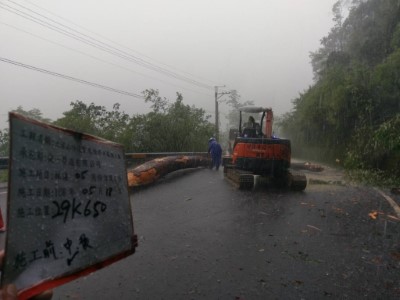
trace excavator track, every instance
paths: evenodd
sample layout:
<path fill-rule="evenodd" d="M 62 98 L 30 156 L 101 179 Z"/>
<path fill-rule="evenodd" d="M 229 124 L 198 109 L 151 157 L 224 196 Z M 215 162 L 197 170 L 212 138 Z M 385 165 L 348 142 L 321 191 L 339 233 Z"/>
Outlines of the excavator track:
<path fill-rule="evenodd" d="M 248 190 L 253 188 L 255 183 L 254 174 L 251 172 L 237 169 L 232 165 L 225 165 L 224 170 L 225 177 L 226 177 L 240 189 L 244 189 Z M 306 188 L 307 184 L 307 179 L 304 173 L 299 172 L 295 172 L 289 169 L 285 176 L 278 178 L 274 181 L 276 187 L 285 189 L 289 189 L 293 191 L 302 191 Z"/>
<path fill-rule="evenodd" d="M 252 172 L 245 171 L 236 169 L 232 166 L 226 165 L 224 168 L 224 173 L 226 177 L 236 185 L 237 185 L 239 189 L 243 189 L 248 190 L 253 188 L 254 186 L 254 176 Z"/>
<path fill-rule="evenodd" d="M 304 173 L 296 172 L 290 170 L 288 173 L 288 186 L 291 190 L 296 191 L 302 191 L 306 188 L 307 184 L 307 179 Z"/>

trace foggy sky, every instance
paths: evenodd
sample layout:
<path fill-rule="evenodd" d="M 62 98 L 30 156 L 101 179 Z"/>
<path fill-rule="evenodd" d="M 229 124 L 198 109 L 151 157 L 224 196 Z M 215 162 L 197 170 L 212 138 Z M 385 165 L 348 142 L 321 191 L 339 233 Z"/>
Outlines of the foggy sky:
<path fill-rule="evenodd" d="M 331 9 L 335 0 L 251 0 L 247 1 L 231 0 L 121 0 L 115 1 L 101 0 L 34 0 L 35 4 L 63 18 L 56 17 L 24 0 L 2 0 L 0 3 L 14 7 L 49 22 L 35 12 L 130 53 L 156 66 L 168 69 L 210 86 L 226 85 L 226 89 L 237 89 L 242 101 L 253 100 L 257 106 L 271 106 L 277 116 L 291 110 L 291 100 L 312 84 L 312 71 L 308 52 L 318 49 L 320 39 L 328 33 L 333 23 Z M 184 103 L 203 108 L 214 117 L 214 90 L 202 88 L 147 69 L 67 37 L 0 8 L 0 34 L 1 38 L 0 57 L 136 94 L 150 88 L 159 89 L 160 95 L 174 101 L 177 91 L 183 93 Z M 121 109 L 130 114 L 147 113 L 149 106 L 143 100 L 122 95 L 15 66 L 0 61 L 0 128 L 7 127 L 7 112 L 21 105 L 26 110 L 39 108 L 45 117 L 55 120 L 70 108 L 69 103 L 76 100 L 103 105 L 110 109 L 115 102 L 121 103 Z M 227 108 L 222 102 L 220 106 L 222 121 Z M 119 44 L 114 44 L 95 34 L 96 33 Z M 66 20 L 90 30 L 89 32 L 70 23 Z M 27 11 L 15 3 L 32 10 Z"/>

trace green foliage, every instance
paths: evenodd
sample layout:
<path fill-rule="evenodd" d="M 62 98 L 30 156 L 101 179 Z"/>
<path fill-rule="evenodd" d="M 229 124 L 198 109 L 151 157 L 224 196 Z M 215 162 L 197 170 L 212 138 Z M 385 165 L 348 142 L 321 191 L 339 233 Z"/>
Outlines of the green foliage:
<path fill-rule="evenodd" d="M 8 129 L 3 129 L 5 130 L 0 130 L 0 156 L 4 156 L 4 157 L 8 156 L 9 152 L 9 134 Z"/>
<path fill-rule="evenodd" d="M 292 138 L 293 145 L 308 149 L 320 148 L 320 152 L 328 159 L 335 157 L 345 161 L 345 166 L 349 169 L 362 169 L 374 172 L 383 178 L 384 174 L 400 176 L 400 165 L 399 142 L 397 136 L 399 131 L 400 93 L 400 2 L 396 0 L 367 0 L 363 1 L 352 1 L 350 5 L 350 13 L 345 21 L 341 13 L 346 1 L 337 1 L 333 8 L 335 24 L 327 36 L 321 40 L 321 47 L 310 55 L 316 81 L 310 88 L 293 101 L 294 107 L 293 111 L 283 117 L 280 124 L 285 135 Z"/>
<path fill-rule="evenodd" d="M 160 97 L 158 91 L 150 89 L 143 92 L 146 102 L 152 103 L 152 111 L 147 114 L 139 114 L 131 116 L 120 110 L 120 106 L 117 102 L 109 112 L 104 106 L 99 106 L 92 103 L 88 105 L 81 101 L 70 102 L 71 109 L 63 113 L 63 117 L 55 121 L 55 125 L 104 138 L 122 144 L 127 152 L 197 152 L 206 151 L 208 139 L 214 133 L 214 125 L 209 122 L 204 110 L 183 104 L 183 96 L 178 92 L 176 102 L 171 103 L 165 98 Z M 0 156 L 8 156 L 8 130 L 0 130 Z M 30 117 L 49 122 L 51 120 L 43 118 L 41 112 L 37 109 L 26 112 L 20 106 L 16 111 Z"/>
<path fill-rule="evenodd" d="M 0 170 L 0 182 L 3 183 L 8 181 L 8 170 Z"/>
<path fill-rule="evenodd" d="M 114 104 L 112 111 L 107 111 L 105 107 L 95 105 L 94 103 L 87 105 L 81 101 L 71 102 L 72 109 L 64 113 L 64 117 L 56 121 L 55 124 L 64 127 L 98 136 L 123 144 L 126 152 L 174 152 L 205 151 L 207 146 L 208 139 L 214 130 L 212 125 L 208 121 L 204 110 L 189 106 L 183 104 L 183 98 L 181 94 L 177 93 L 177 98 L 175 102 L 170 104 L 167 99 L 159 96 L 158 90 L 149 89 L 143 92 L 146 102 L 152 103 L 151 107 L 152 111 L 147 114 L 130 116 L 124 112 L 120 111 L 120 104 Z"/>
<path fill-rule="evenodd" d="M 63 127 L 85 133 L 94 135 L 120 143 L 124 143 L 124 138 L 126 138 L 126 126 L 128 125 L 130 118 L 126 113 L 120 111 L 120 105 L 117 103 L 113 105 L 112 111 L 108 111 L 104 106 L 99 106 L 92 103 L 88 105 L 81 101 L 70 102 L 72 109 L 62 114 L 65 116 L 55 121 L 54 124 Z"/>
<path fill-rule="evenodd" d="M 393 50 L 398 50 L 396 49 L 400 48 L 400 24 L 397 24 L 393 34 L 392 39 L 390 44 Z"/>
<path fill-rule="evenodd" d="M 351 169 L 346 172 L 347 177 L 352 181 L 361 183 L 365 185 L 370 185 L 382 187 L 389 187 L 400 186 L 400 178 L 379 170 L 363 169 Z"/>
<path fill-rule="evenodd" d="M 355 133 L 355 139 L 359 139 L 353 148 L 348 151 L 345 163 L 345 166 L 349 169 L 367 169 L 391 176 L 400 177 L 400 138 L 399 134 L 400 130 L 400 114 L 398 114 L 388 121 L 384 122 L 375 130 L 371 130 L 367 127 L 361 128 Z"/>
<path fill-rule="evenodd" d="M 164 97 L 165 98 L 160 98 L 158 90 L 150 89 L 146 89 L 143 93 L 145 100 L 145 102 L 150 102 L 152 103 L 151 107 L 155 113 L 164 112 L 165 112 L 168 106 L 168 100 Z"/>
<path fill-rule="evenodd" d="M 177 98 L 175 102 L 170 104 L 166 98 L 160 98 L 158 90 L 145 90 L 144 94 L 146 101 L 152 103 L 153 111 L 144 116 L 137 116 L 132 119 L 130 125 L 135 135 L 135 140 L 133 144 L 134 151 L 141 152 L 176 152 L 199 151 L 206 151 L 207 143 L 208 139 L 214 131 L 214 126 L 209 122 L 204 110 L 189 106 L 183 104 L 183 98 L 181 94 L 177 93 Z"/>
<path fill-rule="evenodd" d="M 51 123 L 51 120 L 47 118 L 43 117 L 42 113 L 39 109 L 35 108 L 34 108 L 30 110 L 24 110 L 22 106 L 18 106 L 17 109 L 13 110 L 12 111 L 20 114 L 27 117 L 41 121 L 47 123 Z M 0 156 L 8 156 L 9 154 L 9 133 L 8 128 L 6 129 L 0 130 Z"/>
<path fill-rule="evenodd" d="M 14 112 L 15 112 L 25 116 L 31 118 L 47 123 L 51 123 L 51 120 L 47 118 L 43 117 L 42 113 L 39 109 L 35 108 L 32 109 L 27 111 L 23 109 L 23 107 L 22 106 L 18 106 L 17 109 L 11 111 Z"/>
<path fill-rule="evenodd" d="M 386 58 L 384 62 L 375 67 L 372 78 L 372 88 L 374 92 L 374 98 L 378 105 L 378 109 L 376 111 L 376 119 L 381 122 L 385 121 L 391 118 L 400 111 L 400 49 L 396 49 L 393 53 Z"/>
<path fill-rule="evenodd" d="M 387 152 L 393 152 L 391 151 L 400 152 L 400 114 L 398 114 L 388 121 L 381 124 L 378 129 L 374 133 L 373 140 L 376 144 L 376 148 L 382 152 L 386 151 Z"/>

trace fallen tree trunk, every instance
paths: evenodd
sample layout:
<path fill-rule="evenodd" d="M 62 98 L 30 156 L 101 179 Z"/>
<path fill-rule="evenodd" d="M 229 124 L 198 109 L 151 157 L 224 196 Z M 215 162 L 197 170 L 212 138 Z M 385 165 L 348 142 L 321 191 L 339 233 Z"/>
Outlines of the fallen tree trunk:
<path fill-rule="evenodd" d="M 181 169 L 201 167 L 202 166 L 210 166 L 210 158 L 202 156 L 185 156 L 181 155 L 179 156 L 171 156 L 159 158 L 154 159 L 127 171 L 128 181 L 128 187 L 135 187 L 144 186 L 153 183 L 161 177 L 167 174 Z"/>

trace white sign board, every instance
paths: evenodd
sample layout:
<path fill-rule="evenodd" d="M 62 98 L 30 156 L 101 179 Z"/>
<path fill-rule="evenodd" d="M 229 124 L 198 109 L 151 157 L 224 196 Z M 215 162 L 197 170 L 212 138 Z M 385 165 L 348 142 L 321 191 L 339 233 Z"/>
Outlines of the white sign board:
<path fill-rule="evenodd" d="M 95 270 L 133 253 L 137 244 L 134 232 L 123 149 L 120 145 L 91 136 L 45 124 L 10 112 L 10 134 L 11 138 L 6 249 L 5 263 L 3 267 L 2 284 L 14 283 L 23 298 L 63 283 Z"/>

